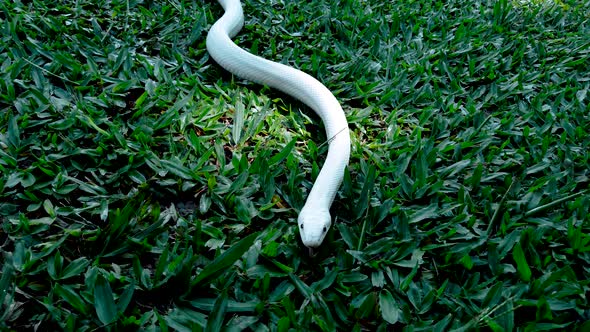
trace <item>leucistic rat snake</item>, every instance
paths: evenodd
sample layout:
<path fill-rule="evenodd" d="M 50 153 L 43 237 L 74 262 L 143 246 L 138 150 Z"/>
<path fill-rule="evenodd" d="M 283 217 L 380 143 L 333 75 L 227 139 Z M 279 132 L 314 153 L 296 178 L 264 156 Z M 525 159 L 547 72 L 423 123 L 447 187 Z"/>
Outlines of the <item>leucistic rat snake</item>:
<path fill-rule="evenodd" d="M 329 144 L 328 153 L 324 164 L 298 217 L 298 226 L 303 244 L 312 250 L 320 245 L 324 239 L 331 225 L 330 207 L 342 182 L 344 171 L 349 161 L 350 153 L 350 137 L 347 120 L 339 103 L 333 95 L 326 87 L 313 77 L 301 71 L 285 65 L 273 62 L 249 53 L 236 45 L 231 40 L 241 29 L 244 23 L 243 9 L 239 0 L 218 0 L 226 12 L 211 28 L 207 36 L 206 44 L 209 54 L 221 67 L 239 77 L 280 90 L 304 103 L 316 112 L 324 124 Z"/>

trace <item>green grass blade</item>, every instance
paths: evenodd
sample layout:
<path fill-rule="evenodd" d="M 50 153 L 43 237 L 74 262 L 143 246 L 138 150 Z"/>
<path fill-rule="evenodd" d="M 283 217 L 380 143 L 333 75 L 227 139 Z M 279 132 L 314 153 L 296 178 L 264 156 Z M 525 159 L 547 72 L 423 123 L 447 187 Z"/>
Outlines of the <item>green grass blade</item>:
<path fill-rule="evenodd" d="M 208 319 L 207 324 L 205 331 L 212 332 L 221 331 L 228 302 L 227 290 L 222 292 L 220 296 L 217 299 L 215 303 L 211 314 Z"/>
<path fill-rule="evenodd" d="M 513 258 L 517 265 L 517 270 L 519 275 L 523 281 L 528 282 L 530 281 L 532 273 L 528 264 L 523 250 L 520 243 L 516 243 L 513 249 Z"/>
<path fill-rule="evenodd" d="M 117 317 L 117 308 L 115 304 L 112 290 L 108 281 L 99 273 L 94 286 L 94 304 L 97 315 L 101 322 L 105 325 L 112 323 Z"/>
<path fill-rule="evenodd" d="M 203 283 L 213 278 L 235 263 L 252 245 L 254 241 L 257 237 L 259 233 L 252 233 L 238 242 L 215 259 L 203 269 L 191 283 L 191 287 L 199 286 Z"/>

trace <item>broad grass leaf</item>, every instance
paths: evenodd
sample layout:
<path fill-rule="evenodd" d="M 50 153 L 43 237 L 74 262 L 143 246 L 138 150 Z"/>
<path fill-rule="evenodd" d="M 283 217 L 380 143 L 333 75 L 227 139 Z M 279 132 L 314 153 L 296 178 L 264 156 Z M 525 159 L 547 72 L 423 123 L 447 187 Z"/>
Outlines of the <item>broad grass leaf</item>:
<path fill-rule="evenodd" d="M 513 300 L 507 301 L 497 309 L 498 315 L 494 319 L 496 323 L 497 323 L 502 327 L 504 331 L 513 331 L 515 326 L 515 318 Z"/>
<path fill-rule="evenodd" d="M 120 296 L 119 297 L 117 305 L 117 311 L 121 313 L 124 313 L 131 301 L 132 300 L 135 288 L 135 282 L 133 279 L 130 284 L 127 285 Z"/>
<path fill-rule="evenodd" d="M 540 283 L 538 284 L 533 284 L 533 288 L 532 290 L 535 294 L 539 295 L 543 293 L 548 288 L 561 279 L 566 280 L 577 283 L 578 281 L 575 273 L 571 266 L 566 266 L 556 271 L 547 273 L 546 273 L 539 279 Z"/>
<path fill-rule="evenodd" d="M 377 175 L 377 171 L 374 165 L 370 163 L 369 169 L 367 174 L 357 203 L 355 206 L 355 218 L 360 218 L 369 207 L 369 199 L 374 187 Z M 359 240 L 362 241 L 362 238 Z"/>
<path fill-rule="evenodd" d="M 21 180 L 21 179 L 18 173 L 15 172 L 15 173 L 10 174 L 6 180 L 6 181 L 3 186 L 3 187 L 8 188 L 12 188 L 19 184 Z"/>
<path fill-rule="evenodd" d="M 439 216 L 438 208 L 436 204 L 431 204 L 433 205 L 426 206 L 422 208 L 414 213 L 409 217 L 409 223 L 411 224 L 420 222 L 428 219 L 435 218 Z"/>
<path fill-rule="evenodd" d="M 11 284 L 10 283 L 14 274 L 14 270 L 11 264 L 4 264 L 2 268 L 2 272 L 0 280 L 0 294 L 7 295 L 12 292 L 10 289 L 11 288 Z M 0 300 L 4 299 L 0 296 Z"/>
<path fill-rule="evenodd" d="M 138 184 L 142 184 L 146 182 L 147 180 L 143 174 L 136 170 L 131 170 L 127 175 L 132 181 Z"/>
<path fill-rule="evenodd" d="M 205 331 L 212 332 L 221 331 L 221 329 L 225 315 L 228 301 L 227 290 L 223 290 L 217 299 L 213 307 L 211 314 L 208 318 L 207 325 Z"/>
<path fill-rule="evenodd" d="M 54 289 L 55 293 L 59 295 L 63 299 L 75 309 L 79 312 L 83 314 L 87 314 L 88 310 L 87 309 L 87 305 L 77 292 L 69 285 L 65 285 L 55 284 Z"/>
<path fill-rule="evenodd" d="M 457 174 L 461 172 L 465 168 L 471 164 L 473 162 L 470 160 L 462 160 L 443 168 L 439 169 L 438 171 L 441 177 L 450 178 L 454 177 Z"/>
<path fill-rule="evenodd" d="M 100 274 L 97 277 L 94 288 L 94 304 L 97 315 L 100 321 L 105 325 L 112 323 L 117 317 L 117 308 L 115 304 L 112 290 L 107 280 Z"/>
<path fill-rule="evenodd" d="M 421 309 L 417 312 L 420 314 L 424 314 L 430 311 L 433 305 L 437 299 L 437 293 L 438 293 L 436 289 L 430 289 L 432 290 L 428 291 L 424 297 L 421 302 Z M 426 292 L 426 289 L 421 290 L 425 292 Z"/>
<path fill-rule="evenodd" d="M 76 276 L 80 275 L 86 268 L 89 264 L 90 262 L 84 257 L 80 257 L 75 260 L 69 263 L 67 267 L 63 269 L 62 273 L 61 274 L 60 279 L 65 279 Z"/>
<path fill-rule="evenodd" d="M 371 283 L 373 286 L 374 287 L 382 288 L 385 284 L 385 276 L 383 272 L 384 271 L 378 270 L 380 271 L 373 271 L 371 274 Z"/>
<path fill-rule="evenodd" d="M 49 199 L 47 199 L 43 201 L 43 206 L 45 210 L 49 215 L 52 218 L 56 216 L 56 213 L 54 207 L 52 203 Z"/>
<path fill-rule="evenodd" d="M 377 210 L 376 220 L 376 224 L 381 222 L 390 214 L 395 202 L 393 199 L 387 199 L 381 204 Z"/>
<path fill-rule="evenodd" d="M 61 273 L 62 268 L 63 258 L 62 258 L 59 250 L 57 250 L 55 254 L 48 259 L 47 265 L 47 269 L 48 273 L 52 279 L 58 279 Z"/>
<path fill-rule="evenodd" d="M 283 161 L 290 154 L 294 147 L 296 143 L 296 139 L 292 139 L 279 153 L 270 158 L 269 165 L 271 167 Z"/>
<path fill-rule="evenodd" d="M 114 71 L 118 71 L 124 62 L 129 61 L 129 48 L 127 47 L 121 47 L 119 50 L 115 63 L 112 70 Z"/>
<path fill-rule="evenodd" d="M 474 265 L 470 255 L 465 255 L 460 259 L 460 263 L 468 270 L 470 270 L 473 268 L 473 264 Z"/>
<path fill-rule="evenodd" d="M 0 162 L 1 162 L 11 167 L 15 168 L 18 164 L 16 158 L 6 152 L 2 149 L 0 149 Z M 9 176 L 16 177 L 16 174 L 14 173 Z M 2 186 L 0 186 L 0 187 L 4 187 Z"/>
<path fill-rule="evenodd" d="M 471 186 L 471 188 L 475 190 L 475 189 L 479 188 L 483 171 L 483 164 L 479 163 L 468 180 Z"/>
<path fill-rule="evenodd" d="M 215 259 L 203 269 L 191 283 L 192 287 L 198 286 L 204 282 L 223 272 L 227 268 L 237 261 L 252 245 L 259 233 L 253 233 L 242 239 Z"/>
<path fill-rule="evenodd" d="M 340 223 L 336 223 L 336 227 L 339 231 L 341 235 L 342 239 L 346 244 L 349 249 L 355 249 L 355 243 L 358 243 L 358 235 L 352 228 L 347 225 Z"/>
<path fill-rule="evenodd" d="M 240 144 L 241 142 L 242 133 L 244 128 L 245 107 L 241 99 L 236 102 L 234 109 L 233 124 L 232 131 L 232 135 L 233 141 L 235 145 Z"/>
<path fill-rule="evenodd" d="M 188 94 L 181 99 L 177 101 L 174 105 L 163 114 L 161 115 L 153 126 L 154 130 L 158 130 L 166 127 L 170 127 L 173 122 L 179 118 L 179 110 L 187 105 L 193 98 L 196 88 L 191 90 Z"/>
<path fill-rule="evenodd" d="M 418 310 L 419 313 L 421 310 L 422 302 L 422 298 L 423 294 L 416 283 L 412 282 L 411 284 L 410 282 L 409 290 L 406 292 L 408 299 L 414 308 Z"/>
<path fill-rule="evenodd" d="M 522 280 L 526 282 L 529 282 L 531 278 L 531 271 L 526 259 L 524 252 L 519 242 L 514 245 L 513 252 L 513 257 L 517 265 L 517 270 Z"/>
<path fill-rule="evenodd" d="M 65 235 L 58 240 L 54 242 L 43 248 L 43 252 L 41 256 L 37 256 L 38 259 L 45 257 L 52 254 L 54 250 L 61 247 L 62 246 L 64 241 L 70 236 L 66 233 Z"/>
<path fill-rule="evenodd" d="M 295 285 L 296 287 L 304 297 L 309 298 L 313 295 L 313 291 L 311 287 L 310 287 L 304 282 L 296 275 L 293 273 L 289 273 L 289 276 L 291 280 Z"/>
<path fill-rule="evenodd" d="M 283 299 L 280 303 L 284 308 L 287 316 L 293 323 L 297 322 L 297 317 L 302 317 L 299 315 L 296 316 L 296 311 L 295 307 L 293 303 L 288 296 L 284 298 Z"/>
<path fill-rule="evenodd" d="M 65 130 L 71 127 L 75 124 L 76 120 L 74 117 L 69 117 L 51 123 L 49 126 L 50 128 L 55 129 L 61 131 Z"/>
<path fill-rule="evenodd" d="M 359 283 L 368 279 L 369 277 L 365 274 L 358 271 L 352 271 L 350 272 L 341 274 L 340 279 L 341 282 L 346 283 L 351 283 L 356 284 L 354 283 Z"/>
<path fill-rule="evenodd" d="M 453 317 L 454 316 L 450 313 L 449 313 L 442 319 L 436 323 L 433 327 L 433 332 L 441 332 L 448 331 L 447 326 L 451 321 Z"/>
<path fill-rule="evenodd" d="M 335 281 L 339 273 L 339 269 L 334 269 L 330 271 L 325 273 L 324 278 L 312 284 L 311 287 L 314 291 L 315 292 L 321 292 L 326 289 L 330 288 Z"/>
<path fill-rule="evenodd" d="M 196 330 L 201 331 L 206 328 L 207 324 L 207 315 L 190 309 L 186 307 L 176 307 L 164 317 L 164 319 L 170 328 L 175 331 L 182 331 L 191 332 Z M 197 329 L 198 326 L 201 329 Z"/>
<path fill-rule="evenodd" d="M 390 324 L 394 324 L 398 322 L 400 315 L 400 310 L 397 303 L 390 292 L 385 289 L 380 292 L 379 298 L 379 302 L 381 314 L 384 320 Z"/>
<path fill-rule="evenodd" d="M 194 172 L 190 169 L 183 165 L 182 161 L 176 157 L 173 157 L 169 160 L 160 160 L 161 165 L 173 174 L 178 176 L 186 180 L 193 180 Z"/>
<path fill-rule="evenodd" d="M 234 316 L 227 324 L 228 328 L 224 331 L 233 332 L 249 330 L 257 330 L 254 324 L 260 321 L 260 318 L 253 316 Z"/>
<path fill-rule="evenodd" d="M 159 326 L 158 326 L 161 330 L 163 332 L 168 332 L 169 330 L 167 321 L 163 318 L 161 314 L 160 314 L 156 311 L 154 311 L 154 313 L 157 319 Z M 183 330 L 179 330 L 177 331 L 181 331 Z"/>
<path fill-rule="evenodd" d="M 20 181 L 22 186 L 26 188 L 32 186 L 34 183 L 35 185 L 36 180 L 35 176 L 31 173 L 29 172 L 25 172 L 23 173 Z"/>
<path fill-rule="evenodd" d="M 20 132 L 18 124 L 15 117 L 11 114 L 9 117 L 8 121 L 7 138 L 8 143 L 10 143 L 14 149 L 19 149 L 21 145 L 20 134 Z"/>
<path fill-rule="evenodd" d="M 14 296 L 14 285 L 12 284 L 12 280 L 14 271 L 12 267 L 8 264 L 4 264 L 1 272 L 2 272 L 0 279 L 0 303 L 11 303 Z M 12 312 L 12 311 L 7 308 L 0 306 L 0 322 L 6 322 L 9 316 L 15 317 Z"/>
<path fill-rule="evenodd" d="M 418 268 L 420 265 L 421 264 L 417 263 L 416 264 L 412 270 L 404 279 L 400 285 L 400 289 L 405 292 L 407 290 L 415 275 L 417 274 Z"/>
<path fill-rule="evenodd" d="M 504 286 L 502 282 L 496 282 L 493 286 L 488 289 L 487 292 L 486 296 L 483 301 L 482 304 L 483 307 L 492 307 L 499 303 L 502 297 L 503 292 L 503 288 Z"/>
<path fill-rule="evenodd" d="M 169 250 L 169 246 L 166 246 L 162 252 L 159 258 L 154 274 L 154 280 L 158 281 L 162 279 L 161 278 L 166 268 L 168 268 L 168 264 L 169 264 L 168 260 Z"/>
<path fill-rule="evenodd" d="M 537 302 L 536 305 L 537 309 L 536 313 L 536 317 L 537 321 L 549 321 L 553 320 L 553 314 L 550 306 L 547 300 L 543 295 Z"/>
<path fill-rule="evenodd" d="M 239 302 L 232 300 L 228 299 L 225 311 L 229 313 L 251 312 L 255 312 L 258 306 L 262 303 L 258 300 L 254 300 L 246 302 Z M 218 299 L 206 298 L 199 298 L 201 299 L 191 300 L 189 303 L 197 309 L 204 311 L 215 312 Z"/>
<path fill-rule="evenodd" d="M 100 218 L 102 221 L 106 221 L 108 219 L 109 213 L 109 207 L 108 200 L 103 200 L 100 204 Z"/>
<path fill-rule="evenodd" d="M 355 315 L 358 319 L 368 318 L 372 316 L 376 309 L 377 303 L 377 296 L 375 292 L 371 292 L 367 294 L 361 300 L 360 305 Z"/>
<path fill-rule="evenodd" d="M 285 280 L 275 287 L 269 295 L 268 300 L 270 302 L 278 302 L 285 298 L 286 298 L 295 290 L 295 286 L 291 283 L 286 280 Z"/>
<path fill-rule="evenodd" d="M 507 235 L 500 239 L 500 242 L 497 248 L 499 252 L 499 258 L 500 260 L 504 258 L 513 248 L 515 244 L 519 241 L 521 235 L 521 231 L 520 230 L 516 230 Z"/>
<path fill-rule="evenodd" d="M 285 332 L 289 331 L 290 325 L 290 321 L 289 317 L 283 317 L 278 321 L 277 326 L 277 331 L 280 332 Z"/>
<path fill-rule="evenodd" d="M 412 168 L 412 172 L 416 187 L 424 187 L 426 184 L 426 180 L 428 175 L 429 169 L 427 158 L 427 152 L 422 149 L 418 151 L 415 157 L 415 162 Z"/>
<path fill-rule="evenodd" d="M 495 275 L 501 273 L 501 269 L 499 261 L 498 252 L 497 247 L 493 245 L 488 245 L 487 261 L 490 269 Z"/>
<path fill-rule="evenodd" d="M 94 119 L 85 114 L 79 112 L 76 114 L 76 118 L 83 124 L 87 127 L 89 127 L 93 129 L 97 132 L 103 135 L 108 138 L 109 137 L 111 137 L 111 134 L 98 126 L 94 120 Z"/>

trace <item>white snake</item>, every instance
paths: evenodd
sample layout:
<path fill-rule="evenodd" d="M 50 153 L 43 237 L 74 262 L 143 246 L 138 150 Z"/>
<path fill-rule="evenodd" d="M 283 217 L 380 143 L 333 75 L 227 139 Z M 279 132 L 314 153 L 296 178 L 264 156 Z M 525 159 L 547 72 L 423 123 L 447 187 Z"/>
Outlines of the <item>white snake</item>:
<path fill-rule="evenodd" d="M 218 0 L 226 12 L 211 28 L 207 36 L 206 44 L 209 54 L 221 67 L 238 76 L 282 91 L 303 102 L 315 111 L 323 121 L 329 143 L 329 148 L 326 160 L 298 217 L 298 225 L 303 244 L 312 250 L 321 244 L 331 225 L 330 207 L 343 178 L 344 172 L 349 160 L 350 152 L 350 139 L 346 117 L 339 103 L 330 91 L 318 81 L 311 76 L 299 70 L 255 56 L 240 48 L 232 42 L 231 38 L 235 36 L 242 28 L 244 21 L 242 6 L 239 0 Z"/>

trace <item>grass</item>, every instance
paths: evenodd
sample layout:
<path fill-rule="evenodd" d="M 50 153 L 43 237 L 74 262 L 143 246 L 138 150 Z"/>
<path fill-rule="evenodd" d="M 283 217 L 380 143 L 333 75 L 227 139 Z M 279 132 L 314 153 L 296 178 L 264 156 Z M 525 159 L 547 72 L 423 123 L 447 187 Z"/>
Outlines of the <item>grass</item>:
<path fill-rule="evenodd" d="M 0 1 L 0 221 L 0 330 L 221 330 L 484 331 L 588 330 L 590 315 L 590 133 L 590 40 L 590 4 L 586 1 L 526 2 L 457 0 L 447 1 L 343 1 L 337 6 L 325 1 L 245 1 L 246 26 L 236 39 L 240 45 L 262 56 L 293 65 L 319 78 L 341 100 L 352 129 L 353 152 L 344 182 L 333 207 L 335 223 L 317 257 L 309 258 L 299 242 L 295 219 L 328 150 L 321 122 L 308 108 L 278 92 L 232 77 L 209 58 L 204 45 L 208 28 L 223 12 L 214 1 Z"/>

